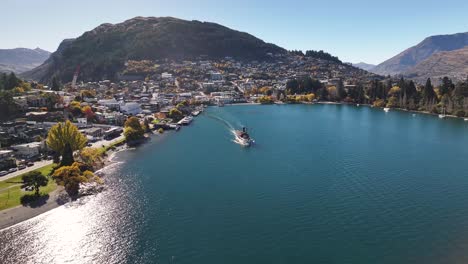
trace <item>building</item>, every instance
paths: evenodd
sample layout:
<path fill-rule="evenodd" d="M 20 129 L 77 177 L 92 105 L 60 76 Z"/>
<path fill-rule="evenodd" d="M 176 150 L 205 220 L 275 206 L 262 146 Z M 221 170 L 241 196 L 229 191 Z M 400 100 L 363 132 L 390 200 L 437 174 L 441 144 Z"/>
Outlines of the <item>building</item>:
<path fill-rule="evenodd" d="M 128 103 L 121 104 L 120 107 L 120 111 L 125 114 L 132 115 L 136 115 L 141 113 L 142 109 L 140 104 L 135 102 L 126 102 Z"/>
<path fill-rule="evenodd" d="M 109 129 L 104 132 L 104 138 L 106 139 L 110 139 L 115 138 L 119 136 L 120 136 L 123 131 L 123 129 L 119 127 L 114 127 Z"/>
<path fill-rule="evenodd" d="M 91 137 L 92 140 L 100 138 L 102 138 L 104 133 L 103 129 L 99 127 L 91 127 L 93 128 L 89 128 L 82 130 L 82 134 L 83 133 L 88 136 Z"/>
<path fill-rule="evenodd" d="M 126 119 L 126 118 L 122 113 L 118 112 L 112 112 L 110 113 L 104 113 L 103 116 L 104 121 L 108 124 L 120 126 L 123 125 Z"/>
<path fill-rule="evenodd" d="M 113 99 L 103 99 L 98 101 L 98 105 L 104 106 L 111 110 L 120 110 L 120 104 L 117 100 Z"/>
<path fill-rule="evenodd" d="M 169 73 L 165 72 L 161 74 L 161 78 L 164 79 L 172 79 L 173 77 L 173 75 Z"/>
<path fill-rule="evenodd" d="M 41 142 L 33 142 L 24 144 L 16 145 L 10 147 L 16 152 L 14 152 L 15 156 L 21 158 L 26 159 L 30 159 L 39 156 L 40 152 L 43 147 L 43 143 Z"/>
<path fill-rule="evenodd" d="M 13 156 L 13 151 L 11 150 L 0 150 L 0 170 L 5 170 L 15 166 L 16 165 L 16 161 Z"/>
<path fill-rule="evenodd" d="M 211 72 L 210 75 L 210 79 L 213 81 L 222 81 L 223 79 L 223 75 L 221 73 L 217 72 Z"/>

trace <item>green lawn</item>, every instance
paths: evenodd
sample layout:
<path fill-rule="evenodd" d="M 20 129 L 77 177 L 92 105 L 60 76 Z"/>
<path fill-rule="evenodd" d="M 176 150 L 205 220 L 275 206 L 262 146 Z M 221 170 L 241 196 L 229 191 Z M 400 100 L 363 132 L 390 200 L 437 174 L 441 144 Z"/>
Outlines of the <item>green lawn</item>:
<path fill-rule="evenodd" d="M 20 205 L 20 199 L 23 195 L 28 194 L 33 194 L 33 191 L 29 192 L 25 191 L 21 189 L 21 181 L 22 174 L 13 178 L 6 180 L 0 181 L 0 210 L 2 210 Z M 48 184 L 46 187 L 41 187 L 40 190 L 41 194 L 47 194 L 53 191 L 58 187 L 55 181 L 50 178 Z M 55 164 L 50 164 L 36 170 L 47 176 L 51 173 Z"/>

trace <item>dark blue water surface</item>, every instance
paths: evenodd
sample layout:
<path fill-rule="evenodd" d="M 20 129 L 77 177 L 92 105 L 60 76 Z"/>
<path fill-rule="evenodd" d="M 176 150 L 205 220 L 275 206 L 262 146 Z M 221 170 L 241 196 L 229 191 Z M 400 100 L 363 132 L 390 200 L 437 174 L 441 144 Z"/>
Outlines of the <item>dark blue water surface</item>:
<path fill-rule="evenodd" d="M 468 121 L 439 118 L 432 116 L 393 111 L 386 113 L 381 110 L 362 107 L 331 105 L 312 105 L 256 106 L 211 107 L 181 131 L 153 137 L 152 142 L 135 150 L 120 153 L 116 159 L 123 161 L 107 169 L 107 190 L 100 194 L 82 199 L 0 232 L 0 255 L 5 263 L 290 263 L 468 263 Z M 248 126 L 256 144 L 250 148 L 244 148 L 234 143 L 231 130 Z"/>

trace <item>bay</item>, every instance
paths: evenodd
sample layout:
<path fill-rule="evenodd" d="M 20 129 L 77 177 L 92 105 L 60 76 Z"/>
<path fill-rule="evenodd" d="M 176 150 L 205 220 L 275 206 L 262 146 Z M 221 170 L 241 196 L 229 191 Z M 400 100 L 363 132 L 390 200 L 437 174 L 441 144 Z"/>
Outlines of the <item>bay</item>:
<path fill-rule="evenodd" d="M 209 108 L 190 125 L 179 131 L 154 137 L 150 143 L 133 150 L 119 153 L 116 158 L 119 162 L 108 168 L 106 174 L 107 190 L 100 194 L 83 198 L 0 232 L 0 255 L 5 263 L 464 263 L 468 262 L 468 174 L 466 168 L 468 153 L 468 122 L 456 119 L 439 119 L 433 116 L 394 111 L 387 113 L 379 109 L 340 105 L 251 105 Z M 247 126 L 256 142 L 250 149 L 233 143 L 232 129 L 238 129 Z"/>

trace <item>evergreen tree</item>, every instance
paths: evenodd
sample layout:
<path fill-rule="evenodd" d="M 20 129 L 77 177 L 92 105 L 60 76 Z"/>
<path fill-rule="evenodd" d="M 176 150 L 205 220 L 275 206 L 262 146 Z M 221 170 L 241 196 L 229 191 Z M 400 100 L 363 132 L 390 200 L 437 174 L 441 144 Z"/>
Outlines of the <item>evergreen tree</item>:
<path fill-rule="evenodd" d="M 7 83 L 5 87 L 6 90 L 10 90 L 20 85 L 20 81 L 12 71 L 8 76 Z"/>
<path fill-rule="evenodd" d="M 342 80 L 340 78 L 340 80 L 337 85 L 337 96 L 339 101 L 342 100 L 347 96 L 346 92 L 344 88 L 344 84 Z"/>
<path fill-rule="evenodd" d="M 416 96 L 417 92 L 417 90 L 414 82 L 411 80 L 406 88 L 406 93 L 409 99 L 410 98 L 414 98 Z"/>
<path fill-rule="evenodd" d="M 442 79 L 442 83 L 440 87 L 439 88 L 439 92 L 441 96 L 443 96 L 447 94 L 451 93 L 452 89 L 453 91 L 454 86 L 452 82 L 452 80 L 447 77 L 445 77 Z"/>
<path fill-rule="evenodd" d="M 61 90 L 61 86 L 60 82 L 56 76 L 53 76 L 51 83 L 51 90 L 55 91 L 59 91 Z"/>
<path fill-rule="evenodd" d="M 427 111 L 431 109 L 427 109 L 428 106 L 434 104 L 437 97 L 432 84 L 430 78 L 428 78 L 422 92 L 422 101 L 421 99 L 422 106 L 425 106 Z"/>
<path fill-rule="evenodd" d="M 7 75 L 6 73 L 2 73 L 0 79 L 0 90 L 4 90 L 6 89 L 7 81 L 8 83 L 7 79 Z"/>

